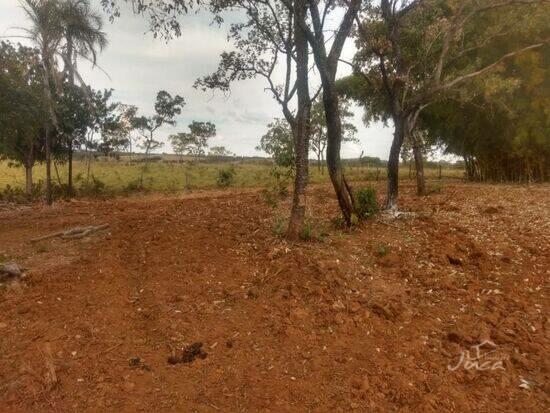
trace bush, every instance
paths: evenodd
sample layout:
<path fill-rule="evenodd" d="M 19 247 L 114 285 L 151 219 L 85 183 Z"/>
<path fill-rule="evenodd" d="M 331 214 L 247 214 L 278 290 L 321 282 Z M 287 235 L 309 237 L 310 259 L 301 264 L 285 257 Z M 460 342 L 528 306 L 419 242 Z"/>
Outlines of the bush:
<path fill-rule="evenodd" d="M 33 184 L 32 191 L 30 195 L 26 193 L 25 189 L 8 185 L 3 189 L 0 190 L 0 201 L 14 203 L 19 203 L 23 204 L 37 200 L 43 196 L 44 196 L 44 185 L 43 181 L 39 180 L 38 183 Z"/>
<path fill-rule="evenodd" d="M 356 209 L 358 214 L 360 218 L 365 219 L 370 217 L 377 213 L 379 209 L 376 197 L 376 191 L 372 188 L 363 188 L 358 191 L 356 195 Z"/>
<path fill-rule="evenodd" d="M 273 225 L 272 230 L 273 235 L 278 237 L 284 235 L 287 225 L 285 218 L 281 217 L 282 216 L 277 216 Z"/>
<path fill-rule="evenodd" d="M 300 235 L 301 239 L 305 241 L 309 241 L 312 239 L 313 235 L 313 228 L 311 223 L 309 222 L 305 222 L 304 227 L 301 234 Z"/>
<path fill-rule="evenodd" d="M 0 201 L 3 201 L 13 203 L 23 203 L 29 201 L 29 197 L 22 188 L 15 187 L 11 187 L 10 185 L 6 185 L 6 186 L 0 193 Z"/>
<path fill-rule="evenodd" d="M 96 196 L 105 195 L 107 191 L 106 183 L 95 177 L 92 173 L 91 180 L 87 182 L 83 182 L 78 189 L 78 194 L 84 196 L 92 196 L 90 197 Z"/>
<path fill-rule="evenodd" d="M 124 192 L 129 193 L 140 191 L 143 191 L 144 189 L 139 179 L 134 179 L 126 184 L 123 189 Z"/>
<path fill-rule="evenodd" d="M 232 168 L 228 168 L 226 169 L 222 169 L 218 171 L 217 184 L 220 187 L 226 187 L 231 186 L 234 182 L 235 177 L 236 173 L 234 169 Z"/>
<path fill-rule="evenodd" d="M 390 247 L 388 245 L 381 243 L 379 243 L 376 247 L 376 252 L 378 256 L 383 257 L 387 255 L 390 251 Z"/>

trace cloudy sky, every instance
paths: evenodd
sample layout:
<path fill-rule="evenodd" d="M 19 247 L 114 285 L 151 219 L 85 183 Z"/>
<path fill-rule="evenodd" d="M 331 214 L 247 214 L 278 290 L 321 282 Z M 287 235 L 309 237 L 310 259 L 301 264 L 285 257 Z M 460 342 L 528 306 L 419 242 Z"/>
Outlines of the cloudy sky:
<path fill-rule="evenodd" d="M 263 155 L 255 149 L 269 122 L 275 117 L 282 117 L 280 108 L 266 90 L 263 78 L 234 83 L 230 95 L 195 90 L 192 86 L 197 78 L 213 72 L 217 68 L 220 52 L 232 48 L 226 38 L 226 27 L 211 26 L 209 17 L 205 15 L 195 15 L 182 18 L 183 36 L 167 43 L 147 33 L 147 23 L 143 18 L 134 16 L 129 12 L 112 24 L 106 21 L 105 28 L 110 44 L 99 57 L 98 64 L 108 73 L 108 77 L 99 70 L 81 64 L 81 70 L 87 83 L 97 89 L 104 88 L 114 88 L 114 100 L 138 106 L 143 115 L 152 115 L 154 101 L 157 91 L 162 90 L 183 96 L 187 103 L 175 127 L 166 127 L 159 131 L 158 138 L 164 142 L 169 134 L 186 130 L 189 123 L 194 120 L 215 122 L 219 135 L 211 141 L 211 146 L 221 145 L 240 155 Z M 357 157 L 362 153 L 387 159 L 391 140 L 391 130 L 380 125 L 373 125 L 367 129 L 361 122 L 362 109 L 356 108 L 355 123 L 359 130 L 360 144 L 343 144 L 342 157 Z M 0 0 L 0 37 L 19 33 L 13 26 L 26 26 L 28 23 L 16 0 Z M 351 41 L 345 50 L 349 56 L 354 52 Z M 170 152 L 171 148 L 167 143 L 162 151 Z M 99 11 L 99 0 L 91 0 L 96 3 Z"/>

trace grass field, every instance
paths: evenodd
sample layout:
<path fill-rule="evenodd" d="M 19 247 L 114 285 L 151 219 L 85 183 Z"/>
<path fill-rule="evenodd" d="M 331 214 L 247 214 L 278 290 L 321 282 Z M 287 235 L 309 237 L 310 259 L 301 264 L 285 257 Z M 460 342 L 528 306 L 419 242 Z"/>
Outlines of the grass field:
<path fill-rule="evenodd" d="M 181 163 L 169 162 L 170 158 L 150 163 L 147 171 L 143 172 L 143 187 L 148 190 L 155 191 L 181 191 L 188 185 L 190 189 L 201 189 L 218 187 L 217 180 L 220 170 L 234 169 L 235 173 L 231 187 L 261 187 L 273 185 L 277 180 L 273 175 L 273 165 L 266 161 L 243 160 L 229 161 Z M 120 160 L 101 158 L 92 163 L 90 175 L 105 184 L 105 188 L 112 193 L 118 193 L 123 192 L 139 182 L 143 168 L 143 163 L 133 163 L 124 158 Z M 0 161 L 0 191 L 8 185 L 14 188 L 24 188 L 25 182 L 24 169 L 20 167 L 10 166 L 7 161 Z M 351 180 L 369 180 L 384 179 L 386 172 L 384 167 L 352 166 L 346 166 L 346 175 Z M 77 188 L 86 181 L 87 169 L 84 161 L 78 160 L 74 162 L 74 181 Z M 312 165 L 310 169 L 310 183 L 317 183 L 328 182 L 328 172 L 320 173 L 316 165 Z M 463 170 L 458 169 L 443 169 L 442 174 L 443 178 L 454 178 L 458 179 L 463 177 Z M 41 164 L 32 169 L 35 184 L 45 178 L 45 166 Z M 59 181 L 64 184 L 67 182 L 67 170 L 66 165 L 58 165 Z M 438 178 L 439 170 L 427 168 L 425 172 L 428 179 Z M 400 171 L 401 179 L 409 179 L 409 166 L 403 166 Z M 52 168 L 54 182 L 58 182 L 57 172 Z"/>

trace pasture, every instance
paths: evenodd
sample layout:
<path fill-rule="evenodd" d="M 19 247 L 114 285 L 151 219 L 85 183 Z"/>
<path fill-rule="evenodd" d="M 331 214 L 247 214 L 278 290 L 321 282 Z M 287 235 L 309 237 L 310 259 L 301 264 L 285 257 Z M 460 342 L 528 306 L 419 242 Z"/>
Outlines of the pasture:
<path fill-rule="evenodd" d="M 270 160 L 245 159 L 210 161 L 212 160 L 178 162 L 177 156 L 163 154 L 162 159 L 150 163 L 145 171 L 142 162 L 133 162 L 129 156 L 123 156 L 120 160 L 102 157 L 93 161 L 90 168 L 89 181 L 93 177 L 106 185 L 103 191 L 114 195 L 129 192 L 136 187 L 143 173 L 143 190 L 157 192 L 175 192 L 187 189 L 210 189 L 219 187 L 218 178 L 220 171 L 234 170 L 234 178 L 228 186 L 239 188 L 268 187 L 276 184 L 278 180 L 274 174 L 275 166 Z M 355 162 L 345 163 L 346 175 L 350 181 L 383 181 L 386 176 L 386 168 L 382 166 L 375 167 Z M 8 185 L 15 188 L 25 188 L 25 173 L 23 168 L 9 165 L 8 161 L 0 161 L 0 191 Z M 88 172 L 87 163 L 83 160 L 76 160 L 74 164 L 74 178 L 76 189 L 87 181 Z M 330 182 L 326 168 L 319 172 L 317 164 L 311 163 L 309 179 L 312 184 Z M 464 170 L 459 167 L 444 166 L 441 172 L 443 180 L 448 179 L 455 180 L 464 178 Z M 53 167 L 53 179 L 55 183 L 67 184 L 67 164 L 58 164 L 57 169 L 58 175 Z M 35 183 L 45 179 L 45 166 L 39 163 L 33 170 Z M 439 180 L 439 167 L 435 166 L 425 168 L 426 179 Z M 414 170 L 411 174 L 408 165 L 402 165 L 399 177 L 404 180 L 414 179 Z M 285 170 L 279 168 L 283 182 L 292 183 L 290 178 L 284 178 Z"/>

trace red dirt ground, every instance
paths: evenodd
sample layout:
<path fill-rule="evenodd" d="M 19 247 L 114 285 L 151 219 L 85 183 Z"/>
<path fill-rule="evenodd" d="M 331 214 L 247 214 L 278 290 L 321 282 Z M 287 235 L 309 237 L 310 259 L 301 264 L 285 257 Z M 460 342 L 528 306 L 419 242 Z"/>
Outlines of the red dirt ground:
<path fill-rule="evenodd" d="M 28 270 L 27 277 L 0 289 L 0 411 L 5 412 L 173 412 L 281 412 L 416 411 L 543 412 L 550 408 L 550 323 L 548 317 L 548 282 L 550 271 L 550 187 L 445 184 L 442 191 L 420 199 L 413 196 L 413 186 L 403 186 L 401 208 L 415 213 L 393 219 L 381 216 L 348 233 L 329 223 L 338 211 L 329 187 L 323 186 L 310 189 L 314 232 L 326 232 L 321 239 L 290 244 L 272 233 L 277 214 L 285 214 L 286 204 L 270 210 L 259 191 L 223 191 L 174 196 L 150 196 L 102 201 L 79 201 L 0 212 L 0 259 L 12 259 Z M 111 229 L 80 240 L 54 239 L 33 244 L 28 239 L 77 225 L 111 223 Z M 485 340 L 491 340 L 497 347 L 483 349 L 484 371 L 462 366 L 451 372 L 462 352 Z M 198 341 L 208 356 L 187 363 L 169 364 L 167 358 Z"/>

